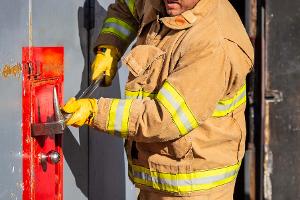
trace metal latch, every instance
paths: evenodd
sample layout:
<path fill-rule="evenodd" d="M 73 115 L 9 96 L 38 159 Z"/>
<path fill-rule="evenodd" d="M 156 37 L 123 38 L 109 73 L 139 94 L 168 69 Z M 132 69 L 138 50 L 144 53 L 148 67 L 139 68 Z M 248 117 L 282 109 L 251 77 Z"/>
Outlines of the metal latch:
<path fill-rule="evenodd" d="M 63 133 L 66 126 L 65 125 L 65 121 L 69 119 L 72 115 L 67 113 L 62 113 L 59 106 L 58 98 L 56 89 L 54 86 L 53 92 L 54 112 L 55 121 L 54 122 L 40 123 L 35 123 L 31 125 L 32 132 L 32 136 L 41 136 L 50 135 L 61 134 Z M 89 98 L 98 87 L 103 84 L 104 79 L 104 75 L 102 75 L 93 82 L 90 86 L 85 89 L 77 99 L 85 98 Z"/>
<path fill-rule="evenodd" d="M 41 123 L 34 123 L 31 125 L 32 135 L 33 136 L 43 136 L 50 135 L 61 134 L 64 132 L 65 126 L 65 122 L 63 117 L 61 114 L 58 99 L 56 88 L 54 86 L 53 93 L 53 97 L 54 111 L 54 115 L 55 121 L 51 122 Z"/>
<path fill-rule="evenodd" d="M 277 90 L 267 90 L 265 94 L 265 99 L 267 102 L 274 103 L 278 103 L 283 101 L 283 93 L 281 91 Z"/>

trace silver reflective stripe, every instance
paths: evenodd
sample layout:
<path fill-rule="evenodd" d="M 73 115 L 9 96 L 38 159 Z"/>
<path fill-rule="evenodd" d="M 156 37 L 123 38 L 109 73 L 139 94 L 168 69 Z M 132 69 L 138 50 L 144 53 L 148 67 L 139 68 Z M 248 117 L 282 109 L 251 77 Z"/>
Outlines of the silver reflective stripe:
<path fill-rule="evenodd" d="M 121 101 L 123 100 L 119 101 L 118 106 L 116 110 L 116 115 L 114 127 L 116 131 L 121 131 L 122 127 L 122 120 L 125 107 L 125 101 Z"/>
<path fill-rule="evenodd" d="M 239 101 L 243 99 L 246 95 L 246 90 L 244 90 L 237 98 L 236 97 L 232 103 L 226 105 L 218 104 L 217 105 L 215 110 L 220 111 L 227 111 L 231 109 L 231 107 L 232 107 L 238 103 L 239 103 Z"/>
<path fill-rule="evenodd" d="M 137 94 L 136 96 L 130 95 L 126 95 L 125 93 L 125 99 L 139 99 L 139 96 Z"/>
<path fill-rule="evenodd" d="M 234 176 L 239 172 L 235 170 L 232 171 L 224 174 L 219 175 L 202 178 L 198 178 L 183 180 L 174 180 L 166 179 L 158 177 L 154 177 L 149 174 L 143 172 L 139 172 L 133 171 L 132 173 L 133 177 L 148 181 L 154 183 L 155 183 L 172 186 L 177 187 L 184 186 L 188 186 L 205 184 L 209 184 L 226 179 L 227 178 Z"/>
<path fill-rule="evenodd" d="M 224 174 L 208 177 L 195 179 L 191 179 L 193 185 L 200 184 L 207 184 L 215 182 L 220 181 L 233 176 L 237 174 L 239 172 L 235 170 Z"/>
<path fill-rule="evenodd" d="M 152 176 L 146 173 L 133 171 L 132 172 L 133 177 L 137 178 L 151 182 L 154 182 L 152 181 L 153 177 L 150 177 Z"/>
<path fill-rule="evenodd" d="M 104 24 L 103 27 L 104 28 L 113 28 L 115 29 L 127 37 L 128 37 L 132 34 L 131 33 L 129 30 L 122 26 L 118 24 L 110 22 L 108 22 Z"/>
<path fill-rule="evenodd" d="M 176 101 L 173 97 L 172 94 L 170 94 L 168 90 L 166 90 L 163 86 L 160 90 L 160 92 L 167 100 L 173 107 L 176 111 L 176 112 L 180 119 L 182 123 L 185 127 L 188 132 L 192 130 L 193 130 L 193 128 L 184 112 L 181 107 Z"/>

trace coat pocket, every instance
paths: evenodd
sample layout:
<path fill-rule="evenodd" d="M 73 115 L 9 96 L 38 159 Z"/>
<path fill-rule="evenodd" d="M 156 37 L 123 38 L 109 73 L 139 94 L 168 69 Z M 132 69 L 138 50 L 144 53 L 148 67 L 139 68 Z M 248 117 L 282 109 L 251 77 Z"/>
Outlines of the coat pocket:
<path fill-rule="evenodd" d="M 163 58 L 165 54 L 166 53 L 157 47 L 149 45 L 138 45 L 131 50 L 128 55 L 123 58 L 123 63 L 127 65 L 132 75 L 136 77 L 141 76 L 146 70 L 152 66 L 155 61 L 159 60 L 159 58 Z"/>
<path fill-rule="evenodd" d="M 170 158 L 176 160 L 187 159 L 191 159 L 192 153 L 191 155 L 192 149 L 192 144 L 191 137 L 188 133 L 187 135 L 175 140 L 171 141 L 152 143 L 138 143 L 138 150 L 142 152 L 146 152 L 152 154 L 157 154 L 169 157 Z"/>
<path fill-rule="evenodd" d="M 188 154 L 192 151 L 192 144 L 191 135 L 189 134 L 186 135 L 176 140 L 171 143 L 169 148 L 174 155 L 176 159 L 182 159 L 184 158 L 189 159 L 192 154 Z"/>

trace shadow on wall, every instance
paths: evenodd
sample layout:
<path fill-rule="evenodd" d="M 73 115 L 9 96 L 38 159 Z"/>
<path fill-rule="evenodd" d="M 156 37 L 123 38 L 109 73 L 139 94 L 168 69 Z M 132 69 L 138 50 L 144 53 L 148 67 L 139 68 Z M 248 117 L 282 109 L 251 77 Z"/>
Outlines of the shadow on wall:
<path fill-rule="evenodd" d="M 123 140 L 119 138 L 110 136 L 105 133 L 101 133 L 93 129 L 90 129 L 89 146 L 90 146 L 89 151 L 89 199 L 94 200 L 104 199 L 119 200 L 125 199 L 125 176 L 126 178 L 125 169 L 123 145 Z M 105 9 L 99 4 L 97 0 L 92 0 L 92 9 L 93 7 L 92 16 L 93 27 L 90 32 L 90 65 L 94 57 L 93 47 L 102 27 L 102 23 L 106 15 Z M 111 87 L 102 88 L 96 92 L 95 97 L 103 97 L 120 98 L 121 96 L 120 91 L 119 74 L 117 74 Z"/>
<path fill-rule="evenodd" d="M 71 172 L 75 179 L 76 185 L 87 198 L 88 196 L 88 189 L 89 191 L 88 184 L 89 180 L 88 179 L 89 169 L 88 162 L 89 144 L 88 146 L 89 140 L 88 129 L 87 127 L 83 127 L 79 129 L 79 144 L 78 142 L 70 130 L 71 129 L 66 128 L 63 137 L 63 150 L 65 159 L 69 167 Z M 76 96 L 78 96 L 88 85 L 88 58 L 89 60 L 88 53 L 89 45 L 87 36 L 89 29 L 86 25 L 90 19 L 87 17 L 87 13 L 89 10 L 89 5 L 87 0 L 86 0 L 83 7 L 78 7 L 78 24 L 79 34 L 81 49 L 84 59 L 84 67 L 82 73 L 81 85 L 80 90 Z"/>
<path fill-rule="evenodd" d="M 82 127 L 79 131 L 79 144 L 69 129 L 66 128 L 63 139 L 63 148 L 65 159 L 68 164 L 75 179 L 77 186 L 85 196 L 92 200 L 106 199 L 115 200 L 125 199 L 125 173 L 123 143 L 121 139 L 112 137 L 108 135 L 86 127 Z M 84 6 L 78 8 L 78 24 L 81 47 L 85 62 L 85 65 L 82 74 L 81 90 L 77 95 L 81 93 L 88 85 L 89 67 L 94 57 L 93 46 L 102 26 L 102 22 L 106 15 L 106 10 L 99 4 L 97 0 L 85 0 Z M 97 98 L 102 97 L 109 97 L 120 98 L 120 88 L 118 74 L 115 78 L 112 86 L 107 88 L 100 88 L 95 92 L 93 97 Z M 89 37 L 85 37 L 87 33 Z"/>

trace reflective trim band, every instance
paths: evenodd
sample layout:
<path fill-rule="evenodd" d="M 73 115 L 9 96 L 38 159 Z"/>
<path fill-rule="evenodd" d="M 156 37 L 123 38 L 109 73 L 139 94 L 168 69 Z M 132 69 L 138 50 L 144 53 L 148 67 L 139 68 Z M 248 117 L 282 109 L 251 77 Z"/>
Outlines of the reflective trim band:
<path fill-rule="evenodd" d="M 139 91 L 133 91 L 125 90 L 125 95 L 126 99 L 142 99 L 148 97 L 152 99 L 154 99 L 157 94 L 155 93 L 146 92 L 141 90 Z"/>
<path fill-rule="evenodd" d="M 160 90 L 156 97 L 157 100 L 168 110 L 172 117 L 174 121 L 174 122 L 179 130 L 181 135 L 184 135 L 188 133 L 199 126 L 194 116 L 188 107 L 185 101 L 172 85 L 166 81 L 163 86 Z"/>
<path fill-rule="evenodd" d="M 134 33 L 136 32 L 135 29 L 125 22 L 119 19 L 115 18 L 107 18 L 104 22 L 104 24 L 102 28 L 101 33 L 110 33 L 115 35 L 119 37 L 124 40 L 128 41 L 129 39 L 133 37 Z"/>
<path fill-rule="evenodd" d="M 127 100 L 113 99 L 110 107 L 109 116 L 107 127 L 107 131 L 111 134 L 119 135 L 121 137 L 127 137 L 129 129 L 128 128 L 129 117 L 131 104 L 132 104 L 132 100 Z"/>
<path fill-rule="evenodd" d="M 231 182 L 236 179 L 241 164 L 240 162 L 234 165 L 216 169 L 198 171 L 190 173 L 173 174 L 169 173 L 164 173 L 153 171 L 151 171 L 147 168 L 135 165 L 132 165 L 129 160 L 129 176 L 133 182 L 151 187 L 158 190 L 170 192 L 182 193 L 186 193 L 198 191 L 203 190 L 208 190 Z"/>
<path fill-rule="evenodd" d="M 135 0 L 124 0 L 128 7 L 132 15 L 135 16 Z"/>
<path fill-rule="evenodd" d="M 225 116 L 233 111 L 237 108 L 244 103 L 246 103 L 246 84 L 244 84 L 241 88 L 236 94 L 233 98 L 219 101 L 213 114 L 213 117 L 220 117 Z"/>

